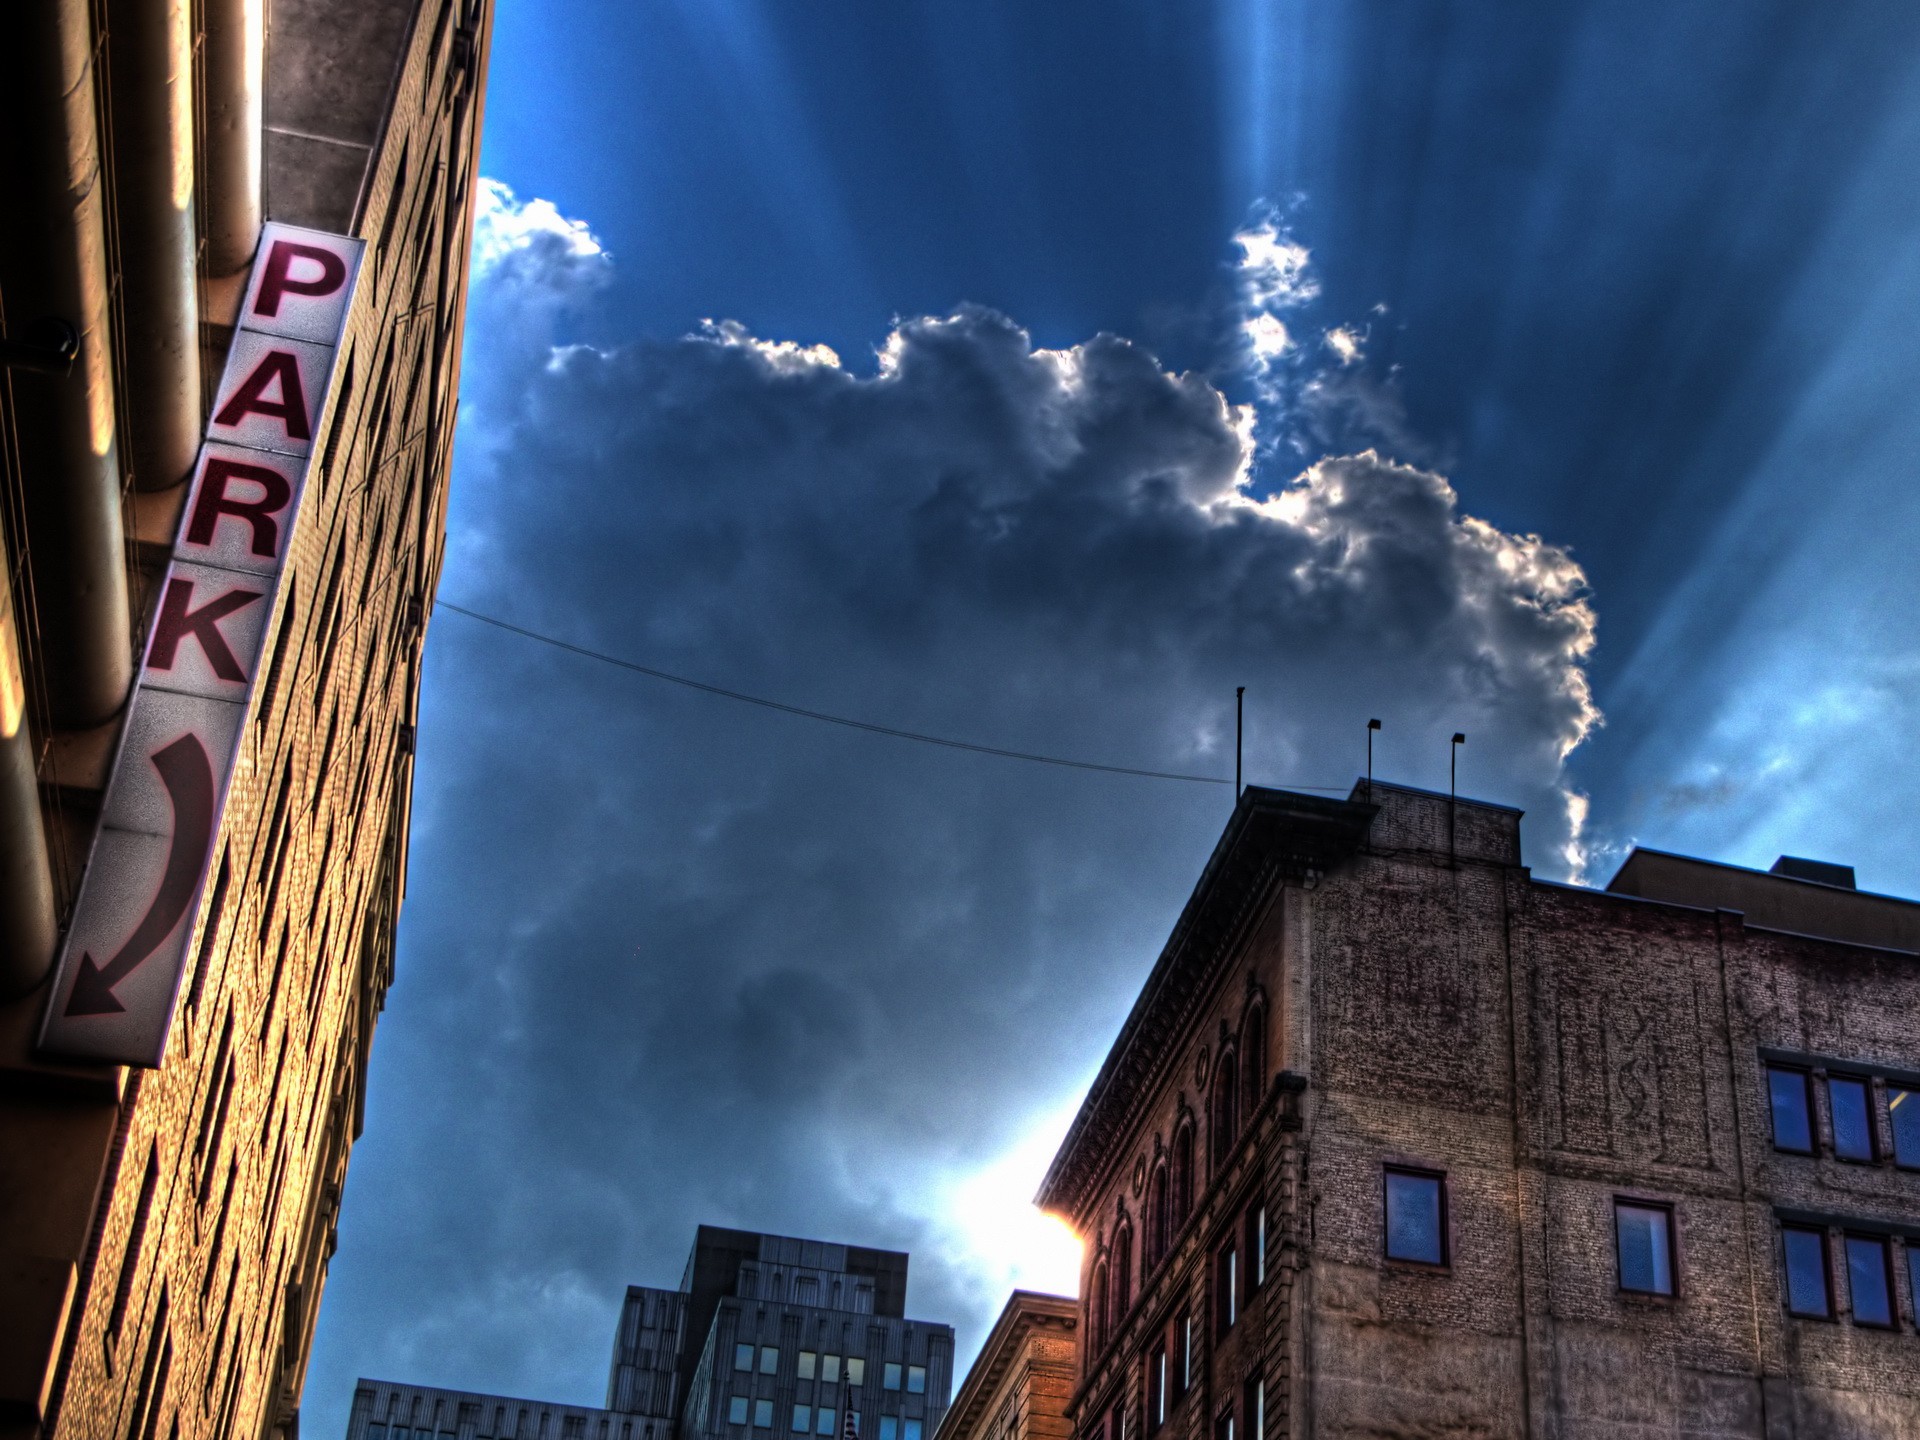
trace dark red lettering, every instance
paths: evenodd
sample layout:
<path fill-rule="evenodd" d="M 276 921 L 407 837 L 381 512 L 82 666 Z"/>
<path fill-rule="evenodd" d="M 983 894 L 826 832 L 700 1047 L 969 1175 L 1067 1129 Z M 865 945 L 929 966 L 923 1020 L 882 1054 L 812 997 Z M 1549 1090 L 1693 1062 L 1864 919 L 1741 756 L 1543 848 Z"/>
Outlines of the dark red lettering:
<path fill-rule="evenodd" d="M 238 425 L 250 413 L 280 419 L 290 439 L 311 440 L 311 428 L 300 381 L 298 359 L 291 351 L 268 351 L 215 417 L 216 423 L 229 426 Z M 268 399 L 266 392 L 277 381 L 280 399 Z"/>
<path fill-rule="evenodd" d="M 190 544 L 203 545 L 211 543 L 221 515 L 233 516 L 247 523 L 251 530 L 251 552 L 256 555 L 271 558 L 278 553 L 279 526 L 273 517 L 286 507 L 291 497 L 291 485 L 279 472 L 269 468 L 218 457 L 209 458 L 188 527 L 187 539 Z M 228 494 L 229 482 L 242 481 L 260 486 L 262 494 L 254 500 Z"/>
<path fill-rule="evenodd" d="M 218 627 L 219 621 L 264 597 L 264 592 L 236 588 L 222 593 L 196 610 L 192 609 L 193 581 L 174 577 L 168 582 L 149 655 L 149 664 L 155 669 L 172 670 L 180 642 L 190 636 L 198 643 L 215 674 L 221 679 L 238 682 L 248 679 Z"/>
<path fill-rule="evenodd" d="M 276 317 L 283 295 L 325 296 L 334 293 L 346 280 L 345 262 L 330 250 L 289 240 L 276 240 L 271 246 L 253 312 L 268 317 Z M 302 259 L 317 262 L 320 267 L 319 273 L 304 279 L 295 278 L 292 273 L 294 262 Z"/>

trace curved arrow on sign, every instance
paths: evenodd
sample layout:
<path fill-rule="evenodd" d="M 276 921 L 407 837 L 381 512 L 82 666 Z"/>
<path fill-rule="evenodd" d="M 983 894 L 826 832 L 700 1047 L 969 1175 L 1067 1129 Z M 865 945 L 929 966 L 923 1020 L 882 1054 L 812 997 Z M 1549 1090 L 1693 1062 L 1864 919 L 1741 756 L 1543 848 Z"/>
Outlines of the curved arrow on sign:
<path fill-rule="evenodd" d="M 174 827 L 164 874 L 150 908 L 116 955 L 105 966 L 99 966 L 84 952 L 64 1012 L 68 1017 L 122 1013 L 126 1008 L 111 992 L 155 951 L 176 926 L 193 898 L 212 836 L 215 804 L 215 786 L 211 763 L 198 737 L 190 732 L 150 755 L 172 801 Z"/>

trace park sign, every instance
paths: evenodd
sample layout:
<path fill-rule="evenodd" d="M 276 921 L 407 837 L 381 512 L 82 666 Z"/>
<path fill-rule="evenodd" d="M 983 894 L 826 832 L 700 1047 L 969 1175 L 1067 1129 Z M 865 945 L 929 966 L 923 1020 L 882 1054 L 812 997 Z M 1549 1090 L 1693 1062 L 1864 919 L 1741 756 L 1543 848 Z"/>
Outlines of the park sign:
<path fill-rule="evenodd" d="M 161 1064 L 228 788 L 259 677 L 264 643 L 276 602 L 364 246 L 357 240 L 270 223 L 265 226 L 186 504 L 105 798 L 101 821 L 62 951 L 40 1037 L 42 1051 L 65 1056 L 150 1067 Z"/>

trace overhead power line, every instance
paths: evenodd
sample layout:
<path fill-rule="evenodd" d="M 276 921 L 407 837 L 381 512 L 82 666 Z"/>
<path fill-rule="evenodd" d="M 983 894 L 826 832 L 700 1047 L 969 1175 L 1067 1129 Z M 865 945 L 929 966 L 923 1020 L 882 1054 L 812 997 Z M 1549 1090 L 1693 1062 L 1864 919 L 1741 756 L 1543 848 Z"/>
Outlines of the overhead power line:
<path fill-rule="evenodd" d="M 570 642 L 442 599 L 435 605 L 494 628 L 586 658 L 675 685 L 783 713 L 871 733 L 968 752 L 1082 770 L 1191 783 L 1232 786 L 1229 778 L 1114 765 L 990 746 L 818 711 L 700 681 Z M 1294 787 L 1337 791 L 1346 787 Z"/>

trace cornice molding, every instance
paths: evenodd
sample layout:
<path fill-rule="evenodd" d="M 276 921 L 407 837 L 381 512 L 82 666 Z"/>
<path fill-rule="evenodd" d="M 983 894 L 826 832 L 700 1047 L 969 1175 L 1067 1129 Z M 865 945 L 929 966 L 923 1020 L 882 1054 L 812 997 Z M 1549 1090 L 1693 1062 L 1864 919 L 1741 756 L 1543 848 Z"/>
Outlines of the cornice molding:
<path fill-rule="evenodd" d="M 1179 1055 L 1180 1047 L 1264 901 L 1283 882 L 1310 884 L 1361 848 L 1378 806 L 1250 786 L 1243 795 L 1041 1186 L 1035 1203 L 1085 1231 L 1091 1205 L 1150 1101 Z"/>

